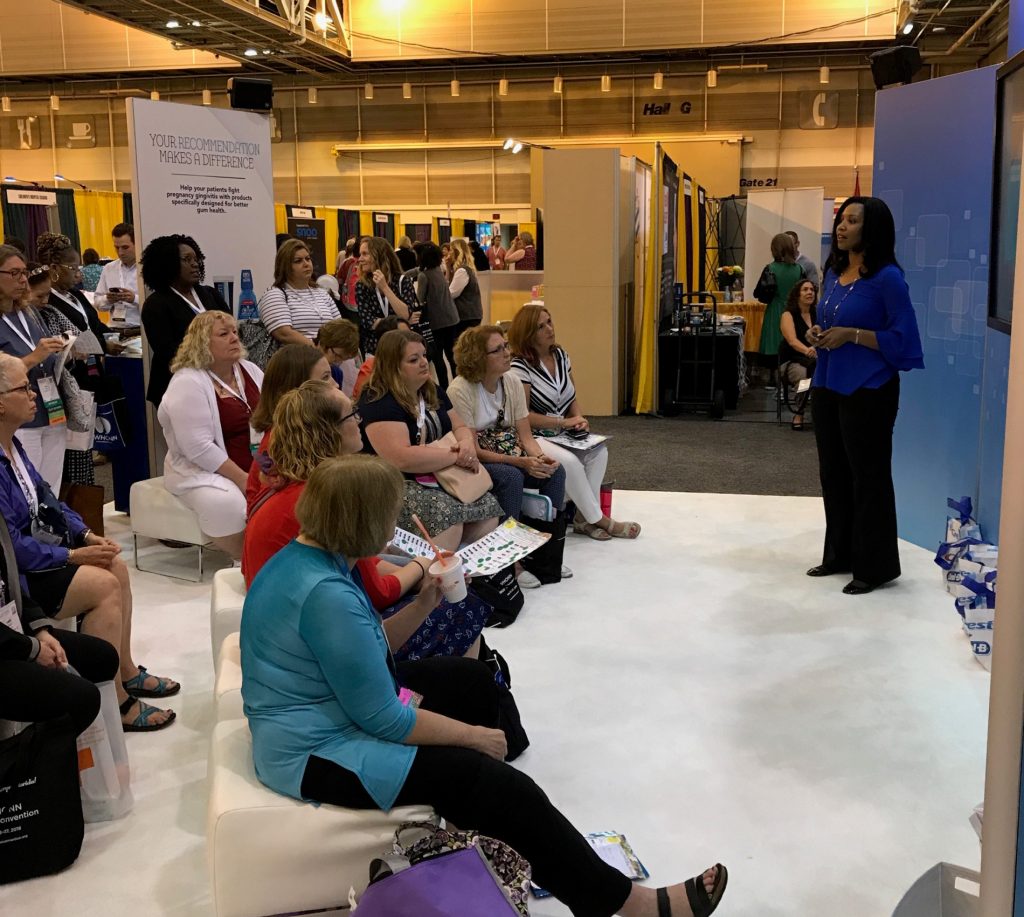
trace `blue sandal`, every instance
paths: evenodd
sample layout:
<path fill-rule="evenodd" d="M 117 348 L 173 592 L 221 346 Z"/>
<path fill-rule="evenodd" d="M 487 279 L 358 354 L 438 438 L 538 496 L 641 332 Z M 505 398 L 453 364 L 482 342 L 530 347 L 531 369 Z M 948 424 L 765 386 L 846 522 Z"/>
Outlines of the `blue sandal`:
<path fill-rule="evenodd" d="M 137 732 L 156 731 L 164 728 L 172 723 L 177 716 L 173 710 L 162 710 L 131 696 L 119 707 L 122 718 L 122 724 L 124 732 Z M 125 722 L 123 718 L 136 702 L 139 707 L 139 712 L 131 722 Z M 148 722 L 153 715 L 167 712 L 168 715 L 164 721 L 157 723 Z"/>
<path fill-rule="evenodd" d="M 158 682 L 157 688 L 145 688 L 144 684 L 147 677 L 151 677 L 144 666 L 138 666 L 139 674 L 128 680 L 123 682 L 123 687 L 128 694 L 135 698 L 147 697 L 152 698 L 163 698 L 177 694 L 180 690 L 180 684 L 170 679 L 155 676 Z"/>

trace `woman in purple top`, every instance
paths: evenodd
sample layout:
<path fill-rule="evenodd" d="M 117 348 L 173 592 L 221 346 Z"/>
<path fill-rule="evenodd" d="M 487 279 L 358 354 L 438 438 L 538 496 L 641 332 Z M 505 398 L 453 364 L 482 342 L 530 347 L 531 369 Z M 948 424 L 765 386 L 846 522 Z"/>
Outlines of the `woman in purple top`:
<path fill-rule="evenodd" d="M 837 214 L 832 231 L 832 246 L 817 314 L 818 322 L 808 331 L 807 341 L 819 351 L 813 382 L 814 422 L 826 519 L 826 531 L 822 563 L 806 572 L 812 577 L 851 572 L 853 579 L 842 589 L 845 594 L 864 594 L 900 575 L 894 490 L 891 471 L 892 435 L 899 402 L 899 372 L 924 367 L 919 330 L 903 272 L 895 258 L 895 226 L 889 207 L 877 197 L 848 197 Z"/>

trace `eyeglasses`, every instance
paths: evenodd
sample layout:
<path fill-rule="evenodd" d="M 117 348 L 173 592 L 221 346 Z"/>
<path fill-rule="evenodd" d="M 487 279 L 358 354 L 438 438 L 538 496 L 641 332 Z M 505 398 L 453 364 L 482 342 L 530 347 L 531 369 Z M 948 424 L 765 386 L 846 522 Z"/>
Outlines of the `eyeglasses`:
<path fill-rule="evenodd" d="M 510 346 L 508 342 L 503 342 L 500 346 L 492 350 L 488 350 L 487 353 L 489 355 L 495 355 L 503 352 L 507 352 L 510 350 Z"/>
<path fill-rule="evenodd" d="M 350 419 L 354 419 L 358 425 L 361 421 L 361 417 L 357 409 L 343 416 L 339 421 L 339 425 Z"/>
<path fill-rule="evenodd" d="M 16 392 L 22 392 L 27 395 L 32 395 L 32 390 L 31 383 L 27 382 L 23 385 L 6 390 L 0 391 L 0 395 L 4 395 Z"/>
<path fill-rule="evenodd" d="M 188 255 L 190 256 L 184 256 L 180 258 L 181 262 L 192 266 L 196 266 L 200 263 L 198 259 L 194 256 Z"/>
<path fill-rule="evenodd" d="M 30 275 L 28 269 L 15 269 L 13 270 L 2 270 L 0 273 L 8 275 L 15 280 L 26 278 Z"/>

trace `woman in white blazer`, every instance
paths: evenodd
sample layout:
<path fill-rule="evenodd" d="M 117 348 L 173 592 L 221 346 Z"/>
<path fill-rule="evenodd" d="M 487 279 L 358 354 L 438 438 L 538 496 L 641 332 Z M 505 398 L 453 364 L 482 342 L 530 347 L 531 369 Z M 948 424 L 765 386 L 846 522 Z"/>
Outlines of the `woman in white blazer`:
<path fill-rule="evenodd" d="M 237 560 L 241 556 L 246 515 L 245 488 L 254 448 L 260 440 L 249 423 L 258 403 L 264 373 L 254 364 L 243 358 L 247 355 L 238 337 L 236 320 L 227 313 L 212 311 L 197 316 L 190 325 L 171 365 L 173 376 L 157 412 L 168 447 L 164 465 L 164 486 L 198 515 L 202 530 L 215 546 Z"/>

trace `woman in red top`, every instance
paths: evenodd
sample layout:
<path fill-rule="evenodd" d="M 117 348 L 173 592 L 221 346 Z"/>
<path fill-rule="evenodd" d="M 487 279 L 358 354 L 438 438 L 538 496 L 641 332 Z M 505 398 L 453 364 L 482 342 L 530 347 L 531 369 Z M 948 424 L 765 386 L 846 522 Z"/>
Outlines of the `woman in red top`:
<path fill-rule="evenodd" d="M 299 534 L 299 526 L 294 509 L 310 474 L 325 459 L 361 451 L 358 414 L 345 394 L 328 383 L 310 381 L 281 397 L 273 418 L 275 434 L 269 449 L 279 479 L 276 488 L 270 489 L 251 507 L 242 556 L 242 571 L 248 587 L 270 558 Z M 375 608 L 385 617 L 384 628 L 396 659 L 415 659 L 438 655 L 479 655 L 480 633 L 493 609 L 471 592 L 464 601 L 452 604 L 443 599 L 426 574 L 433 558 L 417 557 L 402 567 L 373 557 L 360 559 L 357 564 L 363 585 Z"/>

